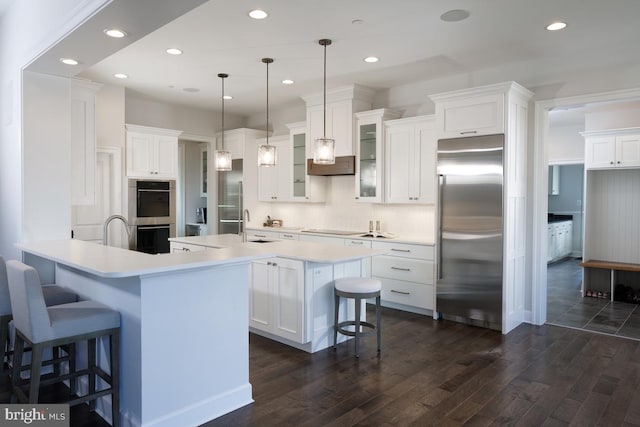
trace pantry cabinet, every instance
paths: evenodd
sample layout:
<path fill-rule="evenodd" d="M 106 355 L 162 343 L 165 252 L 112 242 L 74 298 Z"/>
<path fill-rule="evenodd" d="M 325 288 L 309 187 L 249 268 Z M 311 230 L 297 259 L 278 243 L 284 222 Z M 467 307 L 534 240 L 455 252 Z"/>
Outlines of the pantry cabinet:
<path fill-rule="evenodd" d="M 423 204 L 434 204 L 436 200 L 436 151 L 435 120 L 434 116 L 422 116 L 405 119 L 385 121 L 385 158 L 386 162 L 385 177 L 385 202 L 390 203 Z"/>
<path fill-rule="evenodd" d="M 304 343 L 304 263 L 300 261 L 276 257 L 269 259 L 252 262 L 250 271 L 249 308 L 249 326 L 298 343 Z"/>
<path fill-rule="evenodd" d="M 640 129 L 637 128 L 633 129 L 627 129 L 587 132 L 581 133 L 585 138 L 585 169 L 635 168 L 640 167 Z"/>
<path fill-rule="evenodd" d="M 176 179 L 178 168 L 178 137 L 183 131 L 155 128 L 133 125 L 126 125 L 127 133 L 126 139 L 127 167 L 127 176 L 134 178 L 169 179 Z"/>
<path fill-rule="evenodd" d="M 103 85 L 90 82 L 71 79 L 70 129 L 71 159 L 71 193 L 73 205 L 95 205 L 96 189 L 96 139 L 95 116 L 95 105 L 96 93 Z"/>
<path fill-rule="evenodd" d="M 384 121 L 400 117 L 399 113 L 386 109 L 378 109 L 355 114 L 356 120 L 356 160 L 355 183 L 355 199 L 360 202 L 379 203 L 384 200 L 384 188 L 385 142 Z"/>

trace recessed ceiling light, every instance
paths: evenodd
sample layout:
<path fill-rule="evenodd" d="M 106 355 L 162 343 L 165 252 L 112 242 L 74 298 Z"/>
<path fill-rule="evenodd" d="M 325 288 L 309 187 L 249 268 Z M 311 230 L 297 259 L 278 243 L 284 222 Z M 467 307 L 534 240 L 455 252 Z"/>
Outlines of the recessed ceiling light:
<path fill-rule="evenodd" d="M 266 18 L 268 16 L 267 12 L 257 9 L 249 12 L 249 16 L 254 19 L 256 19 L 258 20 Z"/>
<path fill-rule="evenodd" d="M 196 93 L 200 91 L 200 89 L 191 87 L 186 87 L 188 88 L 183 88 L 183 91 L 192 93 Z"/>
<path fill-rule="evenodd" d="M 67 65 L 77 65 L 80 63 L 76 60 L 71 58 L 60 58 L 59 60 L 63 63 Z"/>
<path fill-rule="evenodd" d="M 286 79 L 281 82 L 286 85 L 290 85 L 294 83 L 294 81 L 290 79 Z"/>
<path fill-rule="evenodd" d="M 107 36 L 114 38 L 121 38 L 126 37 L 127 33 L 121 30 L 117 29 L 113 28 L 115 29 L 105 29 L 104 32 Z"/>
<path fill-rule="evenodd" d="M 228 95 L 224 95 L 223 98 L 223 99 L 228 100 L 234 99 L 233 98 L 233 96 Z"/>
<path fill-rule="evenodd" d="M 456 22 L 461 21 L 469 17 L 471 15 L 468 11 L 460 9 L 456 9 L 454 10 L 450 10 L 442 14 L 440 17 L 441 20 L 447 22 Z"/>
<path fill-rule="evenodd" d="M 364 62 L 370 63 L 374 63 L 379 61 L 379 58 L 374 56 L 371 56 L 364 58 Z"/>
<path fill-rule="evenodd" d="M 361 19 L 355 19 L 350 22 L 355 25 L 362 24 L 364 21 Z"/>
<path fill-rule="evenodd" d="M 127 79 L 128 77 L 128 75 L 123 73 L 115 73 L 114 76 L 115 78 L 122 79 Z"/>
<path fill-rule="evenodd" d="M 184 52 L 183 51 L 177 48 L 167 48 L 166 51 L 166 53 L 173 55 L 180 55 Z"/>
<path fill-rule="evenodd" d="M 567 24 L 563 22 L 559 21 L 557 21 L 550 24 L 546 27 L 547 30 L 552 31 L 557 31 L 566 28 Z"/>

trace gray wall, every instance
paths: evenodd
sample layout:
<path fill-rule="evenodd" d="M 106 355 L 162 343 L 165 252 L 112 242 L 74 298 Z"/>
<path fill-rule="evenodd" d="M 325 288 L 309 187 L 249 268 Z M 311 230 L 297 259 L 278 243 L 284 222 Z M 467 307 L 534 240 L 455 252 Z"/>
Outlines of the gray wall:
<path fill-rule="evenodd" d="M 577 164 L 573 165 L 559 165 L 559 195 L 548 195 L 548 212 L 557 214 L 573 215 L 573 240 L 572 244 L 574 256 L 581 256 L 583 246 L 582 239 L 583 217 L 584 175 L 584 164 Z"/>

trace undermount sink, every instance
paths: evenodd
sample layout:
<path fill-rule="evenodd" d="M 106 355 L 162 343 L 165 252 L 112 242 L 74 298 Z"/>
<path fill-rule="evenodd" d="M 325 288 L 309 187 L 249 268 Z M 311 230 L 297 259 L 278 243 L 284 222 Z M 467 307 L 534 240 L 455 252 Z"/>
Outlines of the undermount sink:
<path fill-rule="evenodd" d="M 274 240 L 270 240 L 258 239 L 256 240 L 249 240 L 250 243 L 267 243 L 274 242 Z"/>

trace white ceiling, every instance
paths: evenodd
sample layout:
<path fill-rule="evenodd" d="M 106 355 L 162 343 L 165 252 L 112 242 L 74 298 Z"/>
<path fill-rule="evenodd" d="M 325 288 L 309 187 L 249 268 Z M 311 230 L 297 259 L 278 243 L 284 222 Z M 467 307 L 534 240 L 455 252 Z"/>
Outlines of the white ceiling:
<path fill-rule="evenodd" d="M 226 111 L 249 116 L 264 110 L 266 70 L 260 58 L 271 57 L 276 61 L 270 67 L 270 99 L 273 109 L 300 102 L 300 95 L 322 91 L 322 47 L 317 44 L 319 38 L 330 38 L 334 43 L 327 48 L 327 84 L 328 88 L 355 83 L 379 89 L 457 74 L 468 74 L 495 67 L 517 67 L 523 76 L 547 75 L 551 68 L 567 72 L 599 66 L 598 60 L 622 67 L 640 64 L 640 26 L 636 23 L 640 14 L 640 0 L 467 0 L 447 1 L 425 0 L 246 0 L 210 0 L 142 38 L 135 18 L 112 24 L 128 32 L 134 42 L 93 65 L 93 61 L 87 61 L 79 76 L 105 83 L 123 85 L 140 94 L 164 101 L 219 110 L 221 85 L 217 74 L 223 72 L 231 75 L 225 82 L 225 92 L 235 98 L 225 103 Z M 452 8 L 470 11 L 470 18 L 459 22 L 443 22 L 439 16 Z M 256 6 L 270 14 L 267 19 L 258 21 L 247 18 L 247 12 Z M 557 32 L 545 31 L 545 25 L 559 19 L 568 22 L 568 28 Z M 184 50 L 184 55 L 174 56 L 164 53 L 169 46 Z M 370 54 L 380 57 L 379 63 L 367 64 L 362 59 Z M 117 72 L 129 74 L 129 79 L 123 81 L 112 77 Z M 295 79 L 295 84 L 286 86 L 280 83 L 285 78 Z M 186 92 L 184 88 L 196 88 L 199 92 Z M 361 24 L 352 24 L 355 19 L 363 20 Z M 113 1 L 123 7 L 127 2 Z M 119 41 L 123 46 L 132 40 Z M 163 0 L 162 4 L 175 1 Z"/>

